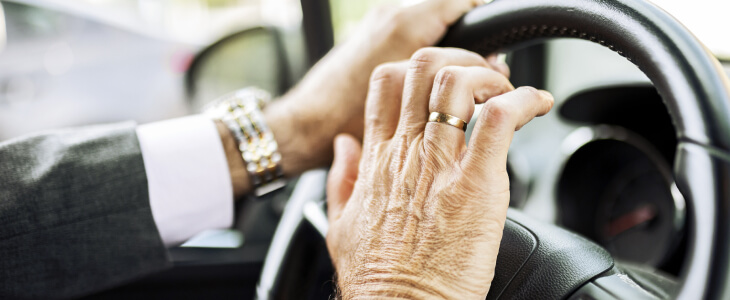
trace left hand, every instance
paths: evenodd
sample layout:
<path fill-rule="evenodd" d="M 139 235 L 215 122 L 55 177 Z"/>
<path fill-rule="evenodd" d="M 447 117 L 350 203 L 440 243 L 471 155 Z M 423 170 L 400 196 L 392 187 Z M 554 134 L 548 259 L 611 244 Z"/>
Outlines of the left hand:
<path fill-rule="evenodd" d="M 265 113 L 283 154 L 282 164 L 285 174 L 293 175 L 308 169 L 328 165 L 333 156 L 332 141 L 338 133 L 348 133 L 361 140 L 363 133 L 364 104 L 368 88 L 368 80 L 375 67 L 381 63 L 407 59 L 418 49 L 432 45 L 439 41 L 449 26 L 466 12 L 482 2 L 475 0 L 430 0 L 413 6 L 394 9 L 381 8 L 370 13 L 350 40 L 337 47 L 312 68 L 300 83 L 280 100 L 269 106 Z M 508 77 L 509 70 L 505 64 L 498 64 L 493 56 L 488 61 L 494 69 Z"/>

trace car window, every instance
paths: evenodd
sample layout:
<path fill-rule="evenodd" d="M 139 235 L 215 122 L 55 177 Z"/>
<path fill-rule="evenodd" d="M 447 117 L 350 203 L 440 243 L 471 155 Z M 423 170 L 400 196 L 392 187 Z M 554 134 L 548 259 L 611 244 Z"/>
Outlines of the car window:
<path fill-rule="evenodd" d="M 141 35 L 89 18 L 45 7 L 12 2 L 2 2 L 8 42 L 0 54 L 0 140 L 6 139 L 45 129 L 130 120 L 145 122 L 182 115 L 186 113 L 178 80 L 183 75 L 174 61 L 174 57 L 194 52 L 194 47 Z"/>
<path fill-rule="evenodd" d="M 166 1 L 90 0 L 19 0 L 15 1 L 1 1 L 7 40 L 0 54 L 0 141 L 32 132 L 46 129 L 131 120 L 143 123 L 180 116 L 195 112 L 187 102 L 184 86 L 184 77 L 194 57 L 206 47 L 231 34 L 264 24 L 281 28 L 284 33 L 298 32 L 301 21 L 301 11 L 298 0 L 216 0 Z M 257 70 L 263 66 L 252 66 Z"/>
<path fill-rule="evenodd" d="M 301 20 L 301 12 L 299 0 L 200 0 L 166 1 L 144 0 L 135 1 L 123 0 L 18 0 L 13 2 L 26 3 L 29 10 L 41 16 L 37 10 L 57 11 L 66 12 L 84 19 L 94 20 L 130 31 L 160 39 L 164 39 L 191 44 L 207 45 L 227 35 L 249 27 L 258 26 L 263 24 L 286 27 L 298 25 Z"/>

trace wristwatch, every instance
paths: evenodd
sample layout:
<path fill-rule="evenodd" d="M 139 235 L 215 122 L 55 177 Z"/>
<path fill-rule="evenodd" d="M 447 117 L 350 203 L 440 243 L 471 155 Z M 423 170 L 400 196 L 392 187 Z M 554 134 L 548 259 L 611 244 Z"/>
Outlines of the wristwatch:
<path fill-rule="evenodd" d="M 286 182 L 283 177 L 281 165 L 281 155 L 278 150 L 278 145 L 271 130 L 266 124 L 262 110 L 271 100 L 270 93 L 254 87 L 249 87 L 224 95 L 205 106 L 205 114 L 216 120 L 223 122 L 229 129 L 237 142 L 254 190 L 254 195 L 258 197 L 262 196 L 285 186 Z"/>

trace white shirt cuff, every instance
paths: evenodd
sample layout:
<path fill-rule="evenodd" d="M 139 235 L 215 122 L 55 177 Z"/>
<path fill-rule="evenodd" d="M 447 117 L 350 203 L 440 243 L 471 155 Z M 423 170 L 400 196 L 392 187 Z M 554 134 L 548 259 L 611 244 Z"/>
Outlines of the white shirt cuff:
<path fill-rule="evenodd" d="M 233 224 L 233 194 L 230 173 L 220 137 L 213 121 L 205 117 L 197 115 L 147 124 L 137 127 L 137 133 L 146 170 L 151 210 L 160 235 L 165 245 L 169 247 L 179 245 L 203 230 L 227 228 Z"/>

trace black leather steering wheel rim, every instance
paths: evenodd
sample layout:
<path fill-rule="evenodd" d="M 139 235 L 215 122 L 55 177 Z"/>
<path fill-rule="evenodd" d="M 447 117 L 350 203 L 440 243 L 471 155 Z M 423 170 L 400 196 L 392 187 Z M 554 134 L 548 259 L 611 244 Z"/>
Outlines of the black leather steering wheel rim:
<path fill-rule="evenodd" d="M 440 45 L 468 49 L 485 55 L 504 48 L 516 46 L 546 38 L 564 37 L 586 39 L 608 47 L 637 65 L 650 79 L 662 97 L 675 125 L 678 141 L 674 170 L 677 185 L 689 203 L 689 223 L 688 229 L 689 245 L 686 262 L 681 274 L 683 285 L 677 298 L 686 299 L 711 298 L 730 299 L 730 287 L 726 284 L 730 277 L 730 82 L 715 58 L 687 29 L 665 12 L 652 4 L 641 0 L 497 0 L 489 4 L 481 6 L 468 13 L 450 29 Z"/>
<path fill-rule="evenodd" d="M 662 97 L 675 125 L 678 141 L 674 170 L 675 181 L 688 203 L 688 251 L 685 264 L 681 273 L 682 285 L 678 299 L 730 299 L 730 288 L 726 284 L 730 276 L 730 83 L 717 61 L 688 30 L 662 10 L 642 0 L 496 0 L 468 13 L 449 30 L 440 46 L 465 48 L 485 55 L 505 48 L 514 47 L 548 38 L 563 37 L 582 38 L 606 46 L 636 64 L 650 79 Z M 282 275 L 287 273 L 286 257 L 294 239 L 306 219 L 324 236 L 327 229 L 326 217 L 316 199 L 322 199 L 324 192 L 317 184 L 326 180 L 326 172 L 318 170 L 303 175 L 285 210 L 266 259 L 257 290 L 258 299 L 277 299 L 281 297 Z M 518 221 L 528 225 L 529 220 Z"/>

